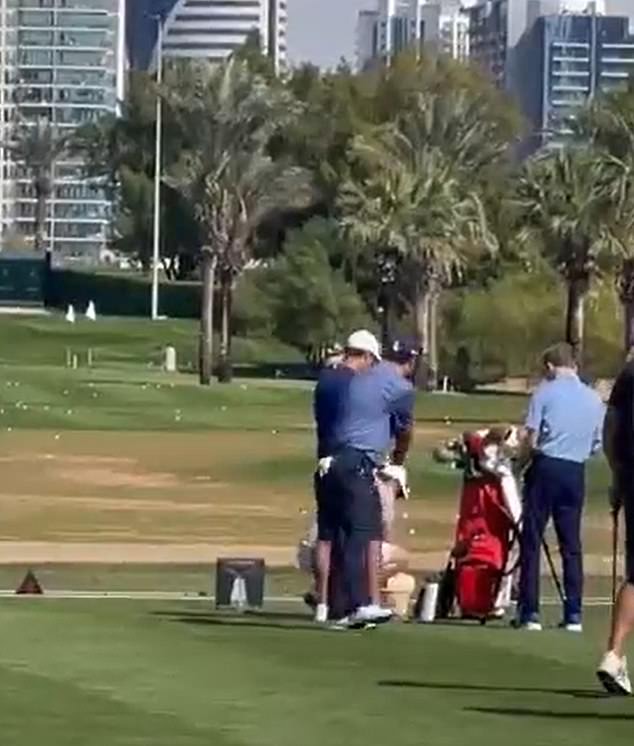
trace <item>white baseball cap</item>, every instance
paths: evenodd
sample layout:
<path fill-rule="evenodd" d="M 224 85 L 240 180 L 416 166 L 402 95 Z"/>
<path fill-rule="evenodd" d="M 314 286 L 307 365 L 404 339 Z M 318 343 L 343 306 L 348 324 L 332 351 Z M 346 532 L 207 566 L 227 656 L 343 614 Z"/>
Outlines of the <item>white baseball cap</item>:
<path fill-rule="evenodd" d="M 381 348 L 377 339 L 372 333 L 367 330 L 357 330 L 348 337 L 346 344 L 346 349 L 347 349 L 370 353 L 377 360 L 381 360 Z"/>

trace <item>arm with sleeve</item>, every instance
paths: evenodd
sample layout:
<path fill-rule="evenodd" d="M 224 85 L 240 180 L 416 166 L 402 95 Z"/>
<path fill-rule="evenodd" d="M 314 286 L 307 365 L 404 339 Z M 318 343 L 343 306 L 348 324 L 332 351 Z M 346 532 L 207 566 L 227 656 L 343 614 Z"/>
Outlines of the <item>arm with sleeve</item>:
<path fill-rule="evenodd" d="M 403 465 L 410 447 L 412 438 L 413 430 L 415 395 L 413 387 L 404 381 L 405 384 L 390 402 L 390 416 L 391 428 L 395 443 L 393 454 L 393 460 L 396 465 Z"/>
<path fill-rule="evenodd" d="M 541 431 L 545 409 L 545 392 L 542 384 L 535 391 L 531 397 L 529 403 L 527 414 L 525 421 L 525 428 L 535 434 L 535 445 Z"/>

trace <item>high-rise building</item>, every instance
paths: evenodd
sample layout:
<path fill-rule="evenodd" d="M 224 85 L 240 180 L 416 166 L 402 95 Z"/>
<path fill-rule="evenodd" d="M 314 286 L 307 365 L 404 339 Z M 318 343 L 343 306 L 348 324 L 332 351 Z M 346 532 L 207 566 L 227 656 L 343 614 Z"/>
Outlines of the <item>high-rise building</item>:
<path fill-rule="evenodd" d="M 533 130 L 521 150 L 528 152 L 542 146 L 559 144 L 570 134 L 572 121 L 579 110 L 596 92 L 617 86 L 634 74 L 634 0 L 482 0 L 469 10 L 470 24 L 471 58 L 485 70 L 500 87 L 508 90 L 518 103 Z"/>
<path fill-rule="evenodd" d="M 469 55 L 469 20 L 462 10 L 458 0 L 378 0 L 377 10 L 365 10 L 360 12 L 357 27 L 357 65 L 360 70 L 378 60 L 389 61 L 405 49 L 419 49 L 423 46 L 452 56 L 457 59 L 466 60 Z"/>
<path fill-rule="evenodd" d="M 602 16 L 594 13 L 570 14 L 539 17 L 518 46 L 526 84 L 521 91 L 520 100 L 524 112 L 532 127 L 531 149 L 561 144 L 573 131 L 573 123 L 579 111 L 597 92 L 611 90 L 625 83 L 634 72 L 634 35 L 629 32 L 629 21 L 628 17 Z"/>
<path fill-rule="evenodd" d="M 526 29 L 529 0 L 481 0 L 467 11 L 469 16 L 470 56 L 473 62 L 487 72 L 501 88 L 513 88 L 515 75 L 515 47 Z"/>
<path fill-rule="evenodd" d="M 3 113 L 0 129 L 0 143 L 7 143 L 17 123 L 33 126 L 35 122 L 47 121 L 57 135 L 67 134 L 87 123 L 96 122 L 106 115 L 115 113 L 124 93 L 124 34 L 125 0 L 3 0 L 0 6 L 0 105 Z M 52 170 L 53 192 L 47 208 L 47 241 L 54 255 L 98 257 L 108 243 L 111 218 L 111 204 L 103 187 L 86 179 L 82 161 L 65 153 L 55 163 Z M 0 205 L 3 239 L 14 230 L 30 239 L 34 234 L 36 201 L 31 177 L 22 163 L 15 161 L 10 148 L 0 150 Z"/>
<path fill-rule="evenodd" d="M 286 65 L 287 51 L 286 33 L 287 23 L 287 0 L 128 0 L 127 39 L 128 56 L 131 67 L 138 69 L 150 69 L 155 57 L 158 34 L 158 19 L 162 19 L 164 32 L 163 41 L 163 56 L 169 58 L 201 58 L 219 62 L 242 46 L 254 32 L 258 33 L 263 50 L 273 61 L 277 71 Z"/>

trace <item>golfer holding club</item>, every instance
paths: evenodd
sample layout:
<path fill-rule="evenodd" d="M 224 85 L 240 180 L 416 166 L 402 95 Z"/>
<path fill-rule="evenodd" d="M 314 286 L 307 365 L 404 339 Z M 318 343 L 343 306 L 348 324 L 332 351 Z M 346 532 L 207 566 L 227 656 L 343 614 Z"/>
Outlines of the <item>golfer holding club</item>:
<path fill-rule="evenodd" d="M 414 372 L 417 356 L 416 346 L 397 341 L 387 350 L 386 359 L 366 371 L 353 376 L 348 385 L 342 415 L 335 428 L 335 443 L 332 462 L 327 474 L 329 501 L 336 510 L 336 527 L 344 534 L 344 581 L 352 612 L 339 626 L 352 627 L 388 621 L 392 615 L 391 610 L 380 607 L 379 568 L 381 544 L 384 529 L 381 500 L 376 479 L 377 470 L 385 464 L 393 442 L 392 463 L 397 466 L 403 466 L 411 442 L 414 400 L 414 388 L 408 379 Z"/>
<path fill-rule="evenodd" d="M 600 447 L 600 437 L 604 413 L 603 403 L 597 393 L 579 380 L 574 354 L 570 344 L 560 343 L 546 350 L 543 356 L 543 380 L 531 397 L 525 427 L 525 447 L 532 458 L 525 476 L 523 520 L 521 536 L 520 579 L 517 626 L 524 629 L 537 631 L 542 629 L 539 614 L 540 559 L 546 525 L 552 515 L 563 564 L 564 606 L 561 627 L 569 631 L 580 632 L 582 627 L 583 562 L 581 536 L 581 524 L 585 495 L 585 463 Z"/>
<path fill-rule="evenodd" d="M 634 362 L 631 355 L 616 380 L 608 404 L 603 433 L 604 450 L 612 472 L 613 482 L 611 493 L 611 503 L 613 523 L 613 595 L 616 595 L 616 556 L 618 541 L 618 521 L 620 510 L 624 510 L 626 531 L 626 577 L 613 609 L 612 626 L 606 652 L 597 671 L 598 678 L 608 692 L 615 695 L 632 695 L 632 690 L 625 653 L 625 642 L 634 629 Z"/>

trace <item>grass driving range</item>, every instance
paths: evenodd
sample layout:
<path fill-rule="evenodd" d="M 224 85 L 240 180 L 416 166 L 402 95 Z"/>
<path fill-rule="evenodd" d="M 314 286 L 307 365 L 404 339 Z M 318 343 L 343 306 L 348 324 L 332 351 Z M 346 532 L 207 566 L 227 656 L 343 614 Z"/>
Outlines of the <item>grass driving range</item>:
<path fill-rule="evenodd" d="M 632 703 L 597 698 L 592 673 L 607 621 L 607 609 L 590 609 L 583 637 L 567 636 L 555 631 L 526 636 L 503 628 L 397 625 L 373 633 L 340 635 L 313 628 L 296 603 L 242 619 L 215 613 L 207 601 L 169 602 L 9 599 L 1 601 L 0 726 L 3 743 L 20 746 L 81 744 L 111 746 L 219 744 L 228 746 L 342 743 L 370 745 L 518 744 L 626 744 L 631 740 Z M 308 522 L 313 441 L 310 424 L 310 385 L 282 380 L 243 379 L 230 386 L 200 390 L 190 374 L 167 376 L 160 371 L 160 347 L 167 341 L 176 345 L 181 360 L 191 359 L 196 327 L 181 322 L 161 325 L 114 320 L 68 326 L 57 319 L 0 319 L 0 459 L 1 465 L 0 586 L 13 588 L 28 563 L 39 569 L 45 588 L 209 591 L 211 564 L 216 553 L 258 552 L 279 569 L 271 576 L 271 592 L 296 591 L 302 582 L 288 569 L 298 537 Z M 480 423 L 517 420 L 525 404 L 521 396 L 421 396 L 417 408 L 417 442 L 411 463 L 414 497 L 399 530 L 417 568 L 437 568 L 451 538 L 458 477 L 431 462 L 429 450 L 442 437 Z M 591 569 L 603 575 L 611 544 L 604 504 L 607 475 L 601 461 L 592 465 L 586 542 Z M 235 351 L 244 362 L 297 363 L 288 349 L 243 343 Z M 75 371 L 64 367 L 66 347 L 77 351 L 83 364 Z M 84 362 L 89 345 L 96 361 L 91 369 Z"/>

